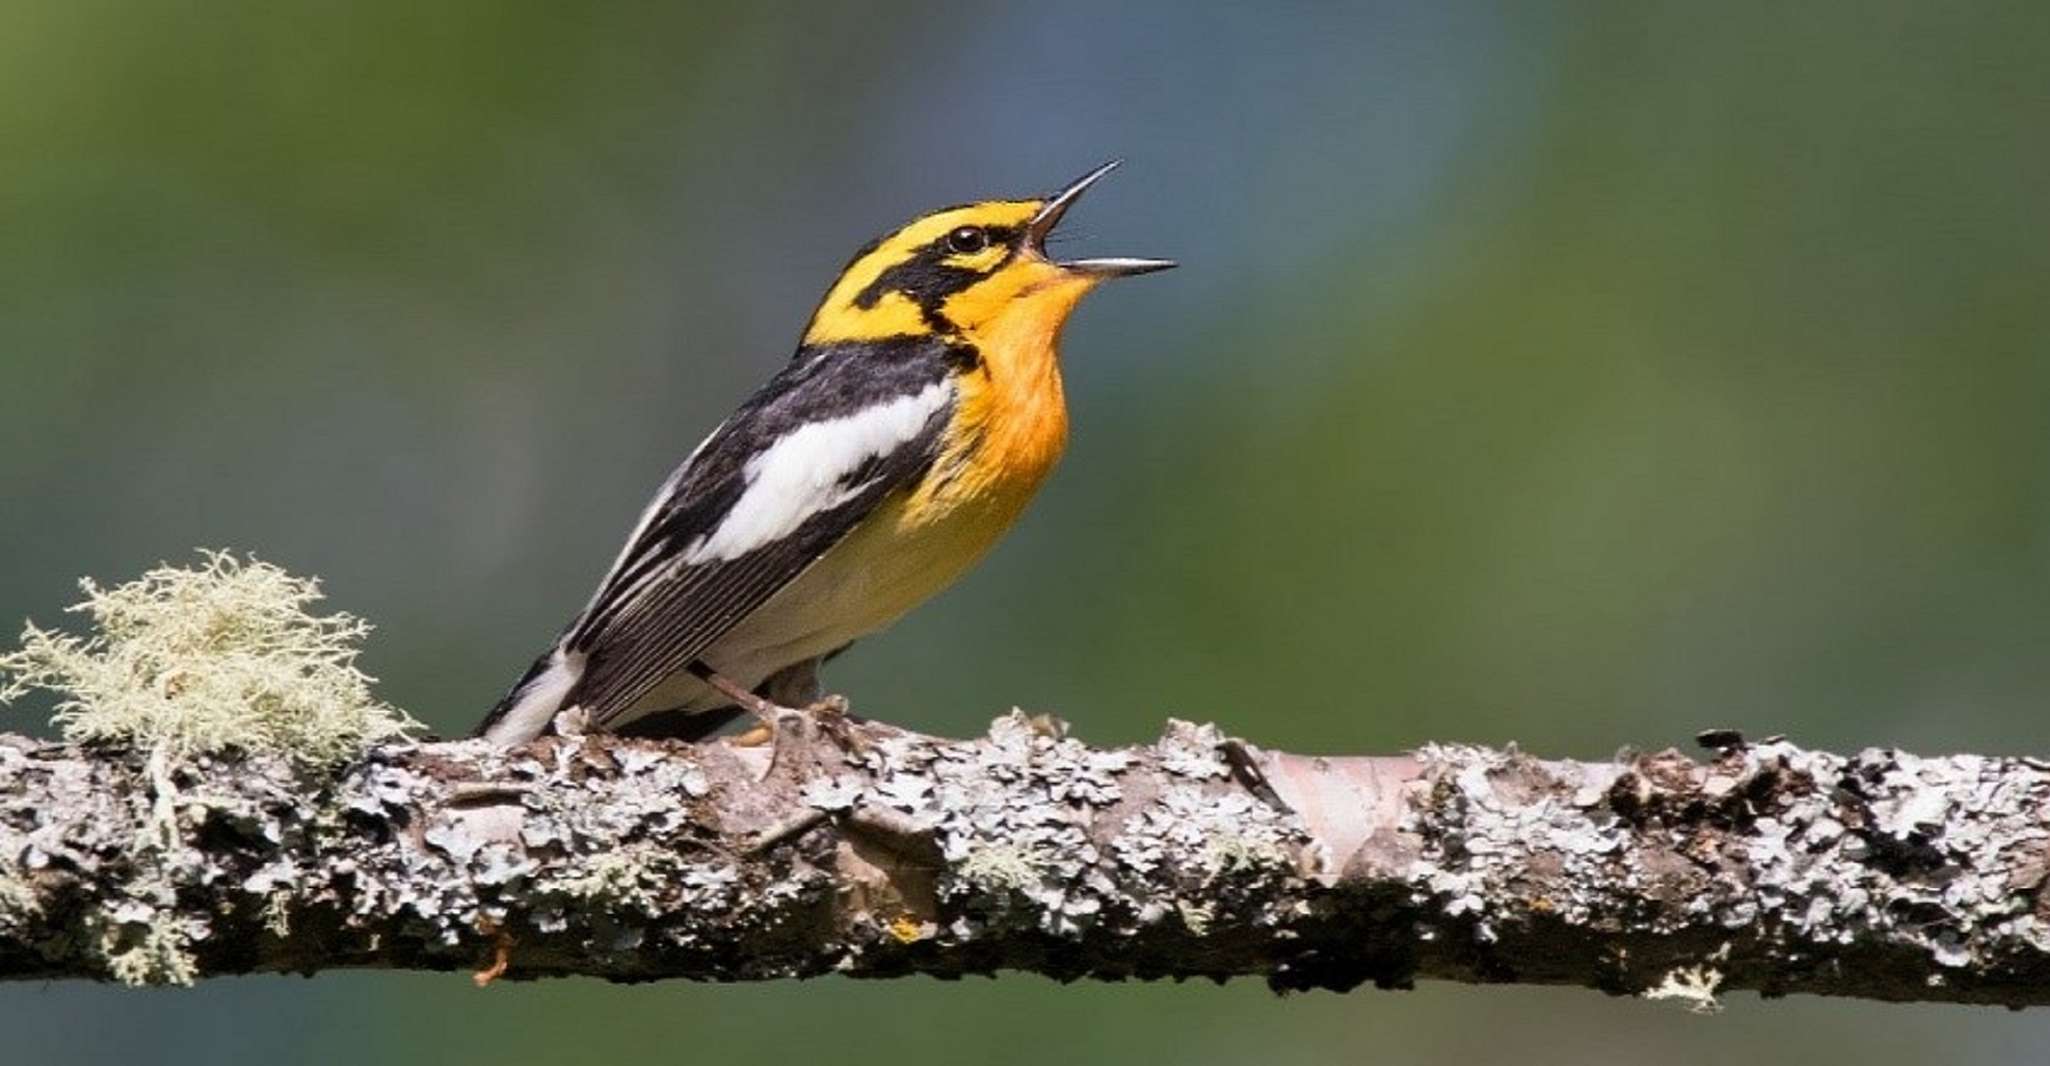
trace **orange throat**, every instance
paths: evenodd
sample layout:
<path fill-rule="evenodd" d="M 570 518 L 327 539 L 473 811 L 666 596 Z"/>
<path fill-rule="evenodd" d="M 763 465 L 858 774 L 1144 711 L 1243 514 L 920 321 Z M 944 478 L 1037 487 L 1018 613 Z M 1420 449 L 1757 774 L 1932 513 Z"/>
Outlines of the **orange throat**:
<path fill-rule="evenodd" d="M 1048 476 L 1066 448 L 1068 421 L 1057 349 L 1060 333 L 1071 311 L 1090 286 L 1088 281 L 1056 276 L 1018 293 L 1008 294 L 1004 310 L 964 333 L 981 355 L 979 366 L 958 376 L 957 412 L 942 464 L 949 467 L 960 500 L 981 499 L 1014 517 Z"/>
<path fill-rule="evenodd" d="M 969 376 L 978 382 L 962 381 L 964 403 L 972 403 L 976 392 L 986 393 L 981 422 L 983 461 L 998 468 L 997 474 L 1027 481 L 1036 488 L 1064 453 L 1068 432 L 1068 418 L 1056 346 L 1058 327 L 1046 334 L 1017 337 L 995 337 L 977 344 L 983 353 L 983 365 Z"/>

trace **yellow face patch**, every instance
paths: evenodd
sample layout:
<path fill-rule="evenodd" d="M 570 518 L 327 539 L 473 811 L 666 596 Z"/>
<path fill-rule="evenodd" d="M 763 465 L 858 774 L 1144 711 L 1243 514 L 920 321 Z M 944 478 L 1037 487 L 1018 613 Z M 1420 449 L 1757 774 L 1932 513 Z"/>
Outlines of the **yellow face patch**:
<path fill-rule="evenodd" d="M 1081 294 L 1093 285 L 1095 279 L 1070 273 L 1038 257 L 1020 257 L 997 271 L 947 297 L 941 304 L 941 314 L 972 340 L 1024 321 L 1043 322 L 1047 328 L 1057 329 Z"/>
<path fill-rule="evenodd" d="M 806 332 L 805 343 L 814 344 L 922 334 L 969 325 L 945 315 L 940 308 L 949 298 L 1011 271 L 1034 265 L 1058 272 L 1024 244 L 1024 226 L 1042 207 L 1042 200 L 985 202 L 942 210 L 909 223 L 857 255 L 822 301 Z"/>
<path fill-rule="evenodd" d="M 945 267 L 986 275 L 993 271 L 1008 257 L 1014 253 L 1012 249 L 1000 244 L 989 244 L 978 252 L 948 254 L 941 262 Z"/>

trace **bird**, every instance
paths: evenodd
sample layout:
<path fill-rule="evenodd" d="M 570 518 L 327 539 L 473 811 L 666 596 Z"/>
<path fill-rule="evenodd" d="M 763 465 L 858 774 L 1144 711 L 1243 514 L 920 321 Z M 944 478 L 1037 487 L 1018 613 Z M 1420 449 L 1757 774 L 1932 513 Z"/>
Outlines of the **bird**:
<path fill-rule="evenodd" d="M 1127 257 L 1055 260 L 1046 240 L 1081 195 L 1120 164 L 1113 159 L 1046 197 L 965 203 L 926 214 L 860 248 L 820 301 L 792 358 L 699 444 L 658 488 L 585 607 L 472 732 L 496 745 L 513 746 L 566 727 L 703 740 L 744 714 L 821 707 L 819 665 L 860 638 L 881 630 L 968 572 L 1018 519 L 1065 451 L 1068 422 L 1058 350 L 1063 326 L 1083 296 L 1106 280 L 1173 268 L 1172 260 Z"/>

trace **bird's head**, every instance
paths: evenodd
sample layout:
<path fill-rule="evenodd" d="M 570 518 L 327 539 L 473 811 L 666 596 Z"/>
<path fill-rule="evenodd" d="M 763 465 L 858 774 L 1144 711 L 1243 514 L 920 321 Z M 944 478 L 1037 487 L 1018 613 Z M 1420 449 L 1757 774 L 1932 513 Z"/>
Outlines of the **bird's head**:
<path fill-rule="evenodd" d="M 803 338 L 807 345 L 939 334 L 974 343 L 1018 328 L 1053 335 L 1082 295 L 1104 279 L 1163 270 L 1175 264 L 1158 259 L 1106 258 L 1057 261 L 1049 257 L 1044 244 L 1067 210 L 1086 189 L 1118 165 L 1114 161 L 1094 169 L 1051 196 L 1041 199 L 978 202 L 926 214 L 860 250 L 820 304 Z"/>

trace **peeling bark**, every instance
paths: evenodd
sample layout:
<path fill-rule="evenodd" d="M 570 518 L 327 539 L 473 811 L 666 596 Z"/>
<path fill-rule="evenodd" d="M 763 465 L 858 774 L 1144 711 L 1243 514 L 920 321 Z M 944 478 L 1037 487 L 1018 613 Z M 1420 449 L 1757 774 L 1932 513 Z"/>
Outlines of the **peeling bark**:
<path fill-rule="evenodd" d="M 777 749 L 561 736 L 507 752 L 468 742 L 384 746 L 335 776 L 311 780 L 274 761 L 226 759 L 155 768 L 137 754 L 0 737 L 0 978 L 182 983 L 220 974 L 374 967 L 480 971 L 480 977 L 747 980 L 839 973 L 871 977 L 1029 970 L 1063 979 L 1263 976 L 1278 990 L 1407 985 L 1415 979 L 1571 984 L 1710 1005 L 1727 989 L 2020 1005 L 2050 1002 L 2050 826 L 2041 815 L 2050 766 L 2031 760 L 1868 751 L 1848 757 L 1726 736 L 1704 763 L 1671 751 L 1596 763 L 1538 760 L 1511 750 L 1434 746 L 1400 757 L 1318 758 L 1260 751 L 1183 722 L 1146 747 L 1092 750 L 1047 721 L 1011 714 L 977 740 L 937 739 L 866 721 L 785 719 Z"/>

